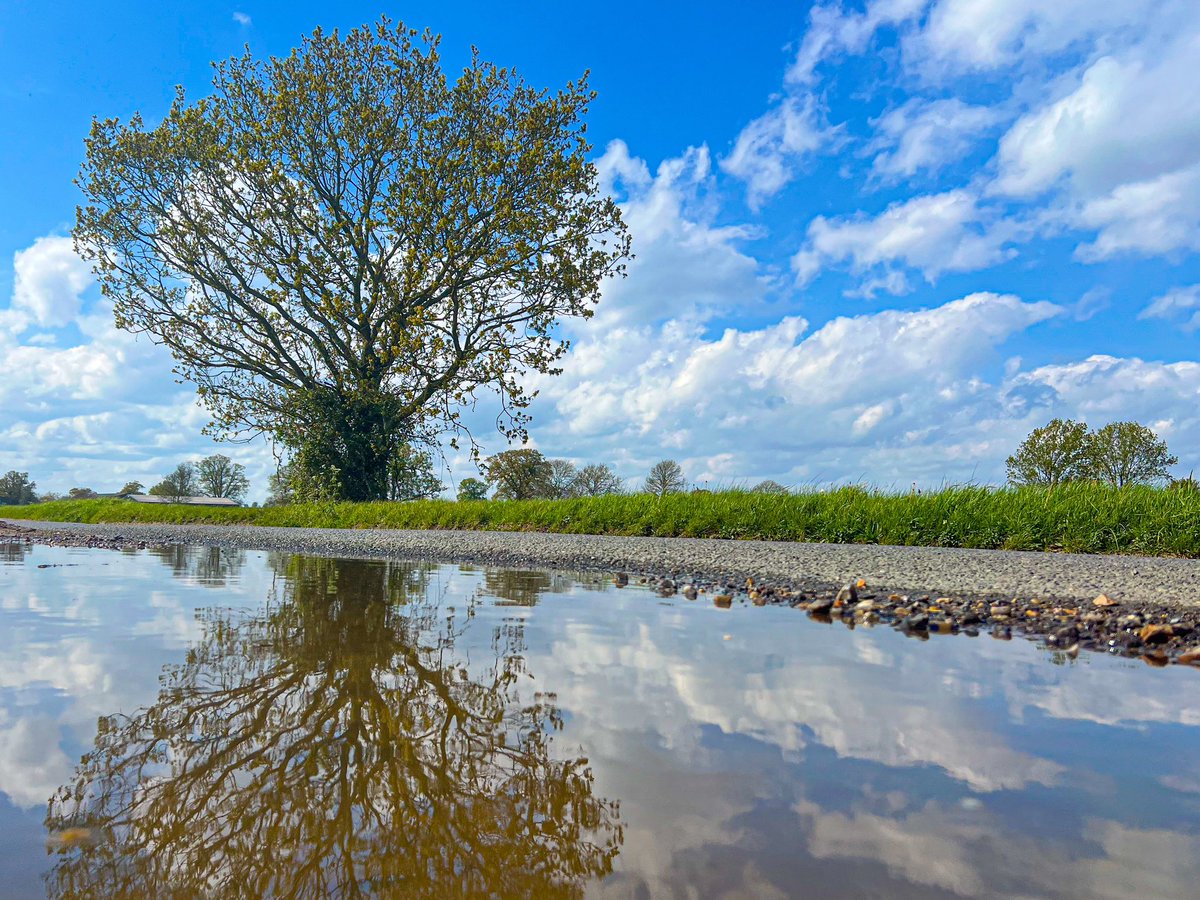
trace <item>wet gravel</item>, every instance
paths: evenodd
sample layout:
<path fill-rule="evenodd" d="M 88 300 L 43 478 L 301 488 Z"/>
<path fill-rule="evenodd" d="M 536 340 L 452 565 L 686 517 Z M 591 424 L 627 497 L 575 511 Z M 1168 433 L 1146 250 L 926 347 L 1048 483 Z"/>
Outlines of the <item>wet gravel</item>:
<path fill-rule="evenodd" d="M 334 557 L 387 557 L 519 567 L 609 572 L 617 583 L 641 582 L 665 594 L 720 606 L 788 604 L 824 621 L 840 621 L 849 626 L 892 626 L 918 639 L 941 633 L 988 634 L 1000 639 L 1029 635 L 1070 655 L 1089 649 L 1142 658 L 1154 666 L 1175 662 L 1200 664 L 1200 560 L 932 548 L 523 533 L 283 528 L 244 526 L 11 522 L 0 526 L 0 539 L 64 545 L 121 548 L 184 544 L 291 552 Z"/>

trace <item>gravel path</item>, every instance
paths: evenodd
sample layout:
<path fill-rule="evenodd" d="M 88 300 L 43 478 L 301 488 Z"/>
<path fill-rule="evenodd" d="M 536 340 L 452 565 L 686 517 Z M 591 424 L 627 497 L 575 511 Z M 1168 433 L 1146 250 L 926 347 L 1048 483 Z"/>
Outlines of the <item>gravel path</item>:
<path fill-rule="evenodd" d="M 12 524 L 58 532 L 82 532 L 99 539 L 122 538 L 149 543 L 180 543 L 262 550 L 277 550 L 338 557 L 391 557 L 484 563 L 498 566 L 617 571 L 744 581 L 746 576 L 797 583 L 832 585 L 863 577 L 873 587 L 906 591 L 1089 600 L 1102 592 L 1120 601 L 1191 607 L 1200 606 L 1200 560 L 862 545 L 802 544 L 784 542 L 456 531 L 352 530 L 201 525 L 91 524 L 16 521 Z"/>

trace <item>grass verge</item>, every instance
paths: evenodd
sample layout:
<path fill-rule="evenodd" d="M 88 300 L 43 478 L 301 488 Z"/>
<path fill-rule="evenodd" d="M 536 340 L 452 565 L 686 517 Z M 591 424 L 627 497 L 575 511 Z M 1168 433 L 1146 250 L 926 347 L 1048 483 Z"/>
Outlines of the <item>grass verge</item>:
<path fill-rule="evenodd" d="M 1101 485 L 1071 484 L 1052 489 L 958 487 L 917 495 L 899 495 L 853 487 L 829 491 L 779 495 L 734 491 L 708 494 L 628 495 L 564 500 L 306 504 L 267 508 L 210 508 L 176 505 L 143 505 L 121 500 L 57 501 L 20 507 L 0 507 L 0 517 L 47 521 L 239 524 L 292 527 L 492 530 L 853 543 L 1200 557 L 1200 493 L 1145 487 L 1117 489 Z"/>

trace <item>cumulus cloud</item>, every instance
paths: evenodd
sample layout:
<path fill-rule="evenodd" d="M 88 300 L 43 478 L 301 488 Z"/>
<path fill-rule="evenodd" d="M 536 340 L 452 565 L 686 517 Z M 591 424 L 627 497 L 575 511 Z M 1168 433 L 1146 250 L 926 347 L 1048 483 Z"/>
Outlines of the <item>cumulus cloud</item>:
<path fill-rule="evenodd" d="M 926 477 L 937 481 L 964 463 L 950 458 L 956 441 L 963 440 L 962 457 L 971 457 L 982 435 L 973 430 L 981 410 L 996 414 L 994 389 L 976 378 L 977 367 L 1009 338 L 1060 313 L 1056 305 L 993 294 L 976 294 L 936 308 L 837 318 L 811 333 L 806 319 L 792 315 L 760 328 L 728 328 L 712 336 L 702 327 L 674 319 L 580 341 L 565 360 L 563 376 L 543 386 L 543 396 L 555 404 L 556 420 L 538 433 L 549 447 L 587 444 L 593 453 L 610 453 L 641 467 L 656 450 L 682 459 L 689 477 L 699 480 L 768 477 L 794 483 L 815 479 L 856 479 L 868 470 L 878 477 Z M 955 430 L 960 410 L 970 410 L 960 432 Z M 924 429 L 934 421 L 942 424 L 936 437 Z M 929 442 L 938 441 L 939 453 L 929 455 Z M 982 454 L 999 456 L 999 446 Z"/>
<path fill-rule="evenodd" d="M 47 235 L 14 255 L 14 290 L 10 307 L 0 310 L 0 470 L 28 471 L 42 492 L 86 485 L 98 490 L 114 490 L 130 478 L 151 485 L 182 460 L 222 451 L 248 466 L 256 492 L 265 491 L 266 481 L 275 464 L 263 442 L 233 447 L 217 445 L 200 433 L 209 418 L 197 403 L 194 388 L 176 383 L 170 355 L 164 348 L 116 328 L 109 303 L 95 298 L 88 266 L 74 254 L 70 239 Z M 47 333 L 29 333 L 35 323 L 52 330 Z"/>
<path fill-rule="evenodd" d="M 800 284 L 808 283 L 825 265 L 849 262 L 855 272 L 866 272 L 876 267 L 905 266 L 919 270 L 927 280 L 933 281 L 944 272 L 977 270 L 1008 259 L 1013 251 L 1006 246 L 1016 234 L 1015 226 L 1002 220 L 997 214 L 982 206 L 971 191 L 959 189 L 933 195 L 925 195 L 892 204 L 885 211 L 874 217 L 860 215 L 842 219 L 819 216 L 808 226 L 806 245 L 793 257 L 792 264 Z"/>
<path fill-rule="evenodd" d="M 75 254 L 70 238 L 58 236 L 39 237 L 30 247 L 15 253 L 13 263 L 15 278 L 12 305 L 15 310 L 28 312 L 40 326 L 59 327 L 70 323 L 81 309 L 81 294 L 91 283 L 90 267 Z"/>
<path fill-rule="evenodd" d="M 995 190 L 1027 199 L 1051 192 L 1063 223 L 1098 233 L 1094 241 L 1080 245 L 1076 256 L 1090 262 L 1125 253 L 1153 255 L 1200 248 L 1200 116 L 1200 87 L 1194 77 L 1194 62 L 1200 52 L 1200 17 L 1199 13 L 1175 39 L 1164 44 L 1149 42 L 1098 59 L 1067 80 L 1068 90 L 1018 119 L 1000 142 Z"/>

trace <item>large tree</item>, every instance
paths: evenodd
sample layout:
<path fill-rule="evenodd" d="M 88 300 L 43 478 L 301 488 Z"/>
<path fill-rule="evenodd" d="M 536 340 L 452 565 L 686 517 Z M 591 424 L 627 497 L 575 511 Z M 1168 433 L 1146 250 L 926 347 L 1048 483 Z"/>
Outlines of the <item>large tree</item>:
<path fill-rule="evenodd" d="M 217 498 L 226 498 L 241 501 L 250 487 L 246 476 L 244 465 L 235 462 L 227 456 L 220 454 L 214 454 L 199 461 L 196 465 L 196 476 L 200 488 L 206 496 Z"/>
<path fill-rule="evenodd" d="M 92 261 L 121 328 L 149 334 L 172 350 L 178 373 L 196 385 L 218 435 L 266 433 L 296 452 L 298 461 L 348 499 L 379 499 L 387 495 L 388 465 L 401 445 L 438 433 L 467 433 L 459 414 L 482 387 L 499 393 L 500 427 L 509 437 L 524 436 L 530 397 L 521 386 L 522 372 L 552 373 L 565 348 L 555 328 L 563 316 L 590 316 L 604 277 L 623 272 L 630 242 L 615 201 L 601 193 L 583 121 L 593 94 L 584 77 L 555 92 L 531 88 L 514 72 L 473 57 L 455 81 L 448 80 L 438 55 L 439 39 L 383 21 L 345 33 L 316 31 L 287 57 L 257 60 L 248 53 L 217 65 L 212 96 L 189 104 L 181 90 L 159 126 L 148 129 L 140 116 L 94 121 L 79 182 L 88 202 L 78 210 L 75 244 Z"/>

